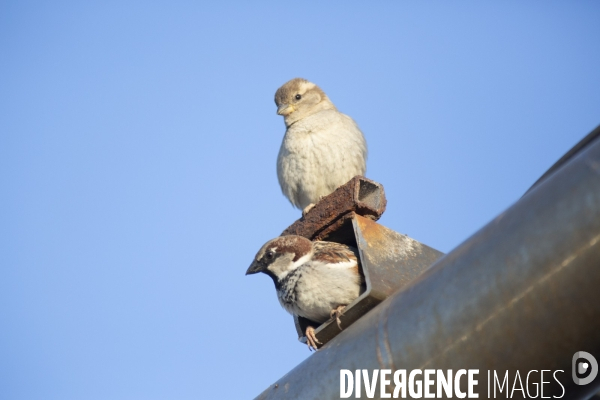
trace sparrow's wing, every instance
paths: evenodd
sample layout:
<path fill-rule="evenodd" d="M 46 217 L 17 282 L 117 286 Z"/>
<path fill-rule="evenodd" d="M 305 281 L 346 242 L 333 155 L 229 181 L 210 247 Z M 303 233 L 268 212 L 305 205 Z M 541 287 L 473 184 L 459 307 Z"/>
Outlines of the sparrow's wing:
<path fill-rule="evenodd" d="M 315 261 L 320 261 L 329 264 L 339 264 L 339 266 L 356 267 L 358 264 L 358 251 L 356 248 L 334 242 L 316 241 L 313 243 L 314 253 L 312 259 Z"/>
<path fill-rule="evenodd" d="M 346 269 L 353 270 L 358 278 L 358 284 L 365 282 L 363 276 L 359 268 L 360 261 L 359 260 L 358 249 L 353 247 L 333 242 L 315 241 L 313 244 L 314 253 L 312 259 L 316 264 L 325 265 L 330 268 L 341 269 Z"/>

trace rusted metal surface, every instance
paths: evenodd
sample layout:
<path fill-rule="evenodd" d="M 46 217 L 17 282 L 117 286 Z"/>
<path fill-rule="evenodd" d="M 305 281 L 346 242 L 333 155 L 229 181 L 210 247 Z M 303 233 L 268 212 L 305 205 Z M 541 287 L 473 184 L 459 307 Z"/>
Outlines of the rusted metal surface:
<path fill-rule="evenodd" d="M 385 211 L 386 201 L 383 185 L 361 176 L 356 176 L 317 203 L 307 214 L 287 228 L 281 235 L 297 235 L 305 237 L 311 240 L 321 240 L 333 232 L 343 227 L 351 217 L 352 212 L 377 221 Z"/>
<path fill-rule="evenodd" d="M 340 318 L 342 330 L 349 326 L 394 292 L 405 286 L 444 254 L 407 236 L 389 229 L 369 219 L 352 213 L 350 217 L 351 225 L 342 227 L 349 232 L 333 232 L 339 238 L 343 237 L 351 239 L 342 242 L 358 248 L 363 274 L 366 286 L 364 291 L 359 297 L 346 307 L 343 314 Z M 321 343 L 320 347 L 328 342 L 341 332 L 336 321 L 329 320 L 320 325 L 315 332 L 317 338 Z M 301 342 L 307 342 L 304 334 L 308 324 L 317 327 L 317 323 L 298 316 L 294 318 L 298 335 Z"/>
<path fill-rule="evenodd" d="M 300 342 L 306 343 L 305 332 L 308 326 L 318 327 L 315 333 L 322 346 L 396 290 L 405 285 L 443 254 L 412 239 L 383 227 L 375 222 L 385 212 L 386 200 L 383 185 L 360 176 L 356 176 L 331 194 L 323 198 L 308 213 L 285 230 L 282 235 L 300 235 L 312 240 L 326 240 L 347 244 L 358 248 L 365 282 L 364 292 L 344 310 L 344 314 L 340 317 L 341 329 L 335 321 L 328 321 L 320 325 L 303 317 L 294 316 L 295 324 Z"/>
<path fill-rule="evenodd" d="M 262 393 L 257 399 L 338 399 L 340 392 L 340 369 L 436 369 L 479 369 L 477 390 L 480 398 L 487 398 L 487 370 L 508 371 L 513 378 L 516 371 L 563 370 L 555 376 L 564 387 L 565 395 L 553 379 L 545 386 L 544 397 L 561 397 L 565 399 L 586 399 L 600 389 L 600 376 L 587 386 L 576 385 L 571 377 L 571 363 L 574 353 L 585 350 L 600 360 L 600 303 L 598 299 L 600 283 L 600 139 L 596 139 L 511 207 L 447 255 L 443 257 L 403 289 L 389 297 Z"/>

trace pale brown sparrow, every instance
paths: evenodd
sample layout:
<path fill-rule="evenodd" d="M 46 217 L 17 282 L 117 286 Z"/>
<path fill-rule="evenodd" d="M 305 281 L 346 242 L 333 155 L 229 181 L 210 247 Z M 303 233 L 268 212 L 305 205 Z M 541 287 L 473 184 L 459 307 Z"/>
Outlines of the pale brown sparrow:
<path fill-rule="evenodd" d="M 276 91 L 275 98 L 278 114 L 284 116 L 284 121 L 287 129 L 281 145 L 277 161 L 277 175 L 283 193 L 294 206 L 306 212 L 322 197 L 327 195 L 357 175 L 364 175 L 366 170 L 367 146 L 363 134 L 351 117 L 339 112 L 324 92 L 315 84 L 300 78 L 295 78 L 286 83 Z"/>

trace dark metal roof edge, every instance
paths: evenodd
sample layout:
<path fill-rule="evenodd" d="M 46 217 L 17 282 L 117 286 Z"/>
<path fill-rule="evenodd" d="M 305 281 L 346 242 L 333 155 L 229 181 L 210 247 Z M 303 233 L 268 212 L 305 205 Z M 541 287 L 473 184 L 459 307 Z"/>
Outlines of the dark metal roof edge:
<path fill-rule="evenodd" d="M 557 170 L 568 161 L 572 158 L 578 153 L 586 147 L 598 137 L 600 136 L 600 124 L 597 127 L 582 139 L 565 154 L 546 171 L 525 193 L 524 195 L 528 193 L 541 182 Z"/>
<path fill-rule="evenodd" d="M 340 398 L 340 369 L 402 369 L 409 370 L 431 368 L 442 370 L 475 369 L 482 371 L 528 371 L 546 369 L 562 372 L 545 394 L 566 399 L 586 399 L 600 389 L 600 377 L 587 385 L 579 385 L 571 376 L 573 354 L 581 349 L 600 358 L 600 303 L 597 298 L 600 274 L 600 140 L 594 140 L 598 130 L 580 147 L 583 151 L 552 174 L 529 195 L 522 198 L 427 270 L 406 287 L 389 297 L 277 381 L 256 398 L 262 400 L 289 399 L 325 399 Z M 481 373 L 480 377 L 479 396 L 485 399 L 486 373 Z"/>

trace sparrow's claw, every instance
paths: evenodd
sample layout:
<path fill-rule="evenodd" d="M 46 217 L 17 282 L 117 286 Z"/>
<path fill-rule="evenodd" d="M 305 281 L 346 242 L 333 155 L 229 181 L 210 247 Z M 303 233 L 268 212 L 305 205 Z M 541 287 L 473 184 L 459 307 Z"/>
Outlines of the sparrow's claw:
<path fill-rule="evenodd" d="M 330 312 L 330 318 L 333 319 L 335 318 L 338 326 L 340 330 L 342 330 L 340 317 L 343 313 L 343 311 L 346 307 L 345 305 L 341 305 L 334 309 Z"/>
<path fill-rule="evenodd" d="M 312 203 L 310 204 L 303 209 L 302 214 L 303 218 L 315 205 L 316 204 Z"/>
<path fill-rule="evenodd" d="M 309 350 L 313 351 L 313 349 L 317 352 L 318 348 L 317 344 L 322 344 L 316 337 L 315 333 L 315 329 L 311 326 L 308 326 L 306 330 L 305 335 L 307 339 L 307 343 Z"/>

